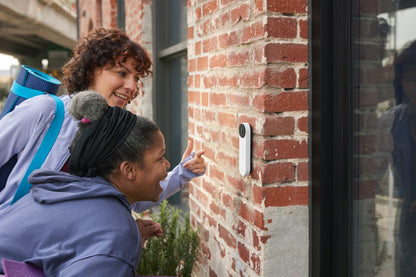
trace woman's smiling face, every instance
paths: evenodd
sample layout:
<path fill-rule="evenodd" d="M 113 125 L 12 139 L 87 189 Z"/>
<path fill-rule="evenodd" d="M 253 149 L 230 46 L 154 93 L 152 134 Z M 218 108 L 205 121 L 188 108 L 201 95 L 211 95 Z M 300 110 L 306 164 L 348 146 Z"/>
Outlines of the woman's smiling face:
<path fill-rule="evenodd" d="M 107 65 L 102 68 L 98 69 L 94 72 L 94 80 L 90 89 L 94 90 L 100 94 L 106 99 L 109 106 L 116 106 L 123 108 L 133 99 L 137 96 L 138 90 L 138 85 L 140 81 L 140 77 L 138 73 L 135 69 L 137 63 L 133 57 L 128 57 L 124 63 L 118 63 L 113 67 Z"/>

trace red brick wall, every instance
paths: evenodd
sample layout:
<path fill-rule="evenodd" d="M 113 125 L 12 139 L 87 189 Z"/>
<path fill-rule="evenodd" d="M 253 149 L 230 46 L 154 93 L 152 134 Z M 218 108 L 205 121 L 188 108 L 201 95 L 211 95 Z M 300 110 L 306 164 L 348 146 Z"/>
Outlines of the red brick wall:
<path fill-rule="evenodd" d="M 306 0 L 288 1 L 239 1 L 221 0 L 199 1 L 188 1 L 188 79 L 190 135 L 194 137 L 206 151 L 208 169 L 206 175 L 192 183 L 190 190 L 190 201 L 192 221 L 201 230 L 202 248 L 200 259 L 194 270 L 194 276 L 308 276 L 308 216 L 307 212 L 308 198 L 309 162 L 308 151 L 308 29 Z M 238 125 L 243 122 L 249 122 L 253 128 L 253 170 L 251 176 L 243 177 L 238 172 Z M 294 237 L 288 239 L 284 232 L 292 232 L 303 245 L 299 248 Z M 286 229 L 279 221 L 295 224 L 292 229 Z"/>
<path fill-rule="evenodd" d="M 107 27 L 117 27 L 117 0 L 101 0 L 102 6 L 102 26 Z"/>
<path fill-rule="evenodd" d="M 308 187 L 309 183 L 308 128 L 309 109 L 308 64 L 308 0 L 188 0 L 188 73 L 189 135 L 195 140 L 195 147 L 206 149 L 207 174 L 191 182 L 189 190 L 191 219 L 194 226 L 199 228 L 201 239 L 201 249 L 198 261 L 194 268 L 193 276 L 308 276 L 309 260 L 309 240 Z M 126 32 L 144 46 L 151 53 L 152 46 L 151 25 L 151 1 L 126 0 Z M 251 175 L 242 178 L 238 170 L 238 127 L 241 122 L 249 122 L 253 129 L 253 169 Z M 133 109 L 140 114 L 143 108 L 151 105 L 151 98 L 138 100 Z M 152 96 L 150 81 L 145 95 Z M 110 15 L 102 14 L 103 19 Z"/>

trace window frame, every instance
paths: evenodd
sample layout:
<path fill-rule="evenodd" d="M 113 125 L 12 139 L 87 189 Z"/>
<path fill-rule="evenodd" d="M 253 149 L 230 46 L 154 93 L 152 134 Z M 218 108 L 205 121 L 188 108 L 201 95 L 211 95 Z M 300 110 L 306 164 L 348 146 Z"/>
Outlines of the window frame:
<path fill-rule="evenodd" d="M 311 207 L 310 250 L 310 268 L 311 276 L 352 276 L 352 197 L 353 193 L 352 162 L 352 97 L 351 93 L 352 75 L 352 4 L 347 0 L 338 1 L 324 0 L 310 1 L 312 9 L 311 16 L 311 61 L 312 65 L 311 130 L 311 154 L 312 160 L 310 202 Z"/>

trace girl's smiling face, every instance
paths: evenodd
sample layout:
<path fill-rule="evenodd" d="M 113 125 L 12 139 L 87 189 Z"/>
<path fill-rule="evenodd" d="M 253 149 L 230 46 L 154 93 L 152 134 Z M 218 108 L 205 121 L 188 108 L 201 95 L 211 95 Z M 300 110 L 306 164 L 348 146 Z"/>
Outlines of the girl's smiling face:
<path fill-rule="evenodd" d="M 94 72 L 94 81 L 90 89 L 94 90 L 100 94 L 106 99 L 109 106 L 117 106 L 123 109 L 128 103 L 128 102 L 137 97 L 138 87 L 141 78 L 135 68 L 137 63 L 133 57 L 128 57 L 125 62 L 117 63 L 113 68 L 111 65 L 107 65 L 102 68 L 98 69 Z"/>

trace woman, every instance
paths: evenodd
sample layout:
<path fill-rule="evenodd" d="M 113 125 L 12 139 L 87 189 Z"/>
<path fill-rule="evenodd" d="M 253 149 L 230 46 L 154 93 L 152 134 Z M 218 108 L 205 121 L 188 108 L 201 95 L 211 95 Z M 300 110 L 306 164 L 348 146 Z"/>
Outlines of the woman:
<path fill-rule="evenodd" d="M 109 105 L 123 108 L 138 95 L 140 79 L 151 74 L 151 61 L 145 50 L 140 45 L 130 40 L 121 30 L 98 28 L 79 41 L 73 52 L 73 56 L 63 68 L 64 77 L 62 82 L 66 85 L 69 94 L 61 97 L 66 111 L 63 125 L 54 145 L 51 150 L 42 167 L 57 170 L 67 171 L 67 163 L 69 156 L 68 148 L 77 129 L 77 121 L 69 114 L 68 109 L 72 96 L 78 92 L 87 89 L 95 90 L 104 97 Z M 0 167 L 18 152 L 19 158 L 8 179 L 6 186 L 0 193 L 0 210 L 9 205 L 17 188 L 38 148 L 49 125 L 54 116 L 55 104 L 51 97 L 43 95 L 25 101 L 0 121 L 0 145 L 2 145 L 0 152 Z M 141 212 L 159 203 L 181 189 L 183 185 L 192 179 L 204 173 L 205 165 L 201 151 L 191 154 L 192 144 L 190 144 L 183 157 L 183 161 L 170 172 L 166 180 L 161 184 L 164 190 L 158 202 L 138 202 L 133 205 L 133 211 Z"/>
<path fill-rule="evenodd" d="M 110 107 L 104 98 L 94 91 L 87 91 L 76 94 L 71 105 L 71 112 L 75 119 L 80 120 L 80 128 L 70 149 L 69 173 L 47 169 L 35 170 L 28 179 L 33 185 L 32 190 L 18 201 L 0 212 L 0 258 L 32 263 L 43 270 L 46 276 L 135 276 L 135 270 L 141 255 L 141 239 L 135 222 L 131 215 L 130 205 L 139 201 L 158 201 L 163 190 L 159 183 L 167 176 L 167 169 L 171 166 L 164 156 L 166 148 L 163 135 L 155 124 L 118 107 Z"/>
<path fill-rule="evenodd" d="M 413 276 L 416 271 L 416 173 L 414 169 L 416 162 L 416 41 L 412 41 L 394 60 L 395 72 L 395 77 L 394 82 L 396 106 L 387 113 L 382 120 L 385 120 L 393 115 L 393 120 L 391 128 L 391 133 L 393 140 L 392 161 L 392 166 L 394 175 L 394 184 L 397 195 L 401 200 L 401 204 L 396 216 L 397 239 L 395 252 L 396 262 L 396 276 Z"/>

